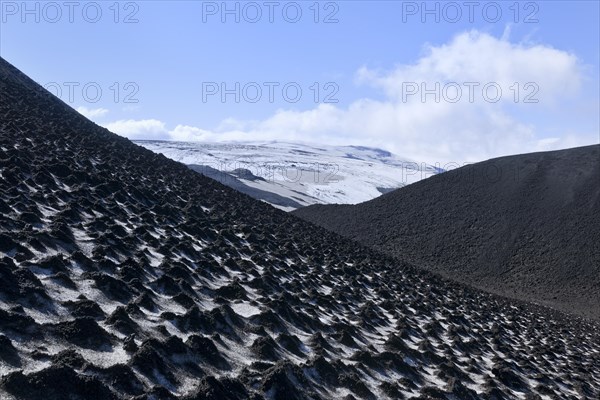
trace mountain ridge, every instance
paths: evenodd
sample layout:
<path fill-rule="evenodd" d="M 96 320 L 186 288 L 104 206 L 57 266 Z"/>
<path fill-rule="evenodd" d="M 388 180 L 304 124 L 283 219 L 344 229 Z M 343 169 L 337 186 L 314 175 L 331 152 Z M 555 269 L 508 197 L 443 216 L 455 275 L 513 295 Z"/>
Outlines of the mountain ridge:
<path fill-rule="evenodd" d="M 140 140 L 134 142 L 151 150 L 188 165 L 195 165 L 194 169 L 211 177 L 219 176 L 220 181 L 257 199 L 265 201 L 287 212 L 311 204 L 339 202 L 353 204 L 374 198 L 384 193 L 439 173 L 440 169 L 433 166 L 408 160 L 381 149 L 362 146 L 337 146 L 278 141 L 213 142 L 213 143 Z M 257 180 L 235 175 L 235 170 L 249 170 L 249 177 L 262 178 Z"/>
<path fill-rule="evenodd" d="M 0 58 L 0 281 L 0 397 L 10 399 L 79 400 L 93 398 L 101 400 L 291 399 L 478 398 L 516 398 L 537 393 L 569 399 L 597 397 L 600 378 L 594 374 L 600 364 L 597 323 L 509 300 L 446 281 L 406 263 L 363 247 L 208 179 L 180 164 L 132 144 L 83 118 Z"/>

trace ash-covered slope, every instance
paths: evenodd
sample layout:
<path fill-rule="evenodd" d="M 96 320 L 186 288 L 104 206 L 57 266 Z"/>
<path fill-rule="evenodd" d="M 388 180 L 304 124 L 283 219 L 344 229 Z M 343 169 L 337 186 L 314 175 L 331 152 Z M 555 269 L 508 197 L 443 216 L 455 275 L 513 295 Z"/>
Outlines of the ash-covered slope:
<path fill-rule="evenodd" d="M 375 248 L 456 279 L 494 292 L 551 306 L 567 312 L 575 312 L 589 317 L 600 318 L 600 145 L 565 150 L 520 155 L 494 159 L 442 174 L 357 206 L 314 206 L 296 211 L 296 215 Z"/>
<path fill-rule="evenodd" d="M 600 343 L 597 325 L 461 287 L 415 271 L 412 267 L 364 248 L 212 181 L 167 158 L 151 152 L 90 123 L 0 58 L 0 399 L 199 399 L 412 398 L 429 399 L 524 398 L 532 393 L 563 399 L 597 398 L 599 394 Z"/>

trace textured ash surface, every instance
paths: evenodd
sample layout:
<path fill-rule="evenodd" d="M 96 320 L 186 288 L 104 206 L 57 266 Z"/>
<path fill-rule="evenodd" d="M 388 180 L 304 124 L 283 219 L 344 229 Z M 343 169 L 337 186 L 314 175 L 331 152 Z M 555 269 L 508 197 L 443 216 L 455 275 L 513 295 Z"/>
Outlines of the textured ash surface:
<path fill-rule="evenodd" d="M 499 158 L 461 168 L 403 188 L 366 203 L 354 206 L 313 206 L 296 211 L 296 215 L 370 246 L 450 277 L 497 293 L 546 305 L 565 311 L 596 319 L 600 318 L 600 145 L 558 151 L 528 154 Z"/>
<path fill-rule="evenodd" d="M 418 398 L 423 399 L 538 399 L 596 399 L 599 394 L 600 343 L 596 324 L 507 300 L 450 283 L 356 244 L 225 187 L 178 164 L 135 145 L 91 123 L 0 59 L 0 382 L 0 398 L 5 399 L 350 399 Z"/>

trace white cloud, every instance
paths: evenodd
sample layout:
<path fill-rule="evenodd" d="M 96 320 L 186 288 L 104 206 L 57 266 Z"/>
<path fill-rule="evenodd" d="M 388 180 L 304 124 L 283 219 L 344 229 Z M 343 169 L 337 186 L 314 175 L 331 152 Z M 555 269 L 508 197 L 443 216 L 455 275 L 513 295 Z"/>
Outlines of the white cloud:
<path fill-rule="evenodd" d="M 153 119 L 149 119 L 147 120 L 120 120 L 103 125 L 109 130 L 120 135 L 125 136 L 131 139 L 168 139 L 167 131 L 163 122 Z"/>
<path fill-rule="evenodd" d="M 407 83 L 427 83 L 426 88 L 432 89 L 437 81 L 442 85 L 451 82 L 455 82 L 462 86 L 466 82 L 473 82 L 479 84 L 474 90 L 480 94 L 475 96 L 475 101 L 485 101 L 481 95 L 481 87 L 489 83 L 497 83 L 503 91 L 501 100 L 514 102 L 513 90 L 514 84 L 518 83 L 523 91 L 524 85 L 530 82 L 536 84 L 540 90 L 536 97 L 542 102 L 552 101 L 567 94 L 574 94 L 581 85 L 582 78 L 578 60 L 575 55 L 546 46 L 536 45 L 514 44 L 477 31 L 471 31 L 456 36 L 450 43 L 436 47 L 430 45 L 426 47 L 426 55 L 418 60 L 415 64 L 399 66 L 390 72 L 373 71 L 363 66 L 358 72 L 359 80 L 379 87 L 385 91 L 390 98 L 402 99 L 403 90 Z M 465 85 L 465 95 L 462 99 L 466 100 L 468 87 Z"/>
<path fill-rule="evenodd" d="M 496 156 L 557 148 L 571 144 L 585 144 L 587 139 L 572 133 L 568 136 L 544 138 L 531 123 L 520 121 L 517 112 L 526 115 L 529 108 L 560 102 L 565 95 L 573 95 L 578 92 L 583 78 L 578 59 L 574 55 L 543 45 L 514 43 L 508 42 L 508 32 L 500 39 L 473 30 L 456 36 L 449 43 L 439 46 L 427 46 L 423 56 L 413 64 L 400 65 L 388 72 L 374 71 L 364 67 L 357 71 L 358 82 L 379 88 L 387 96 L 385 100 L 357 99 L 345 109 L 324 103 L 308 111 L 279 110 L 269 118 L 259 121 L 243 121 L 230 118 L 223 121 L 216 130 L 210 131 L 196 127 L 179 125 L 170 130 L 165 128 L 165 124 L 157 120 L 119 121 L 105 126 L 109 129 L 131 138 L 163 139 L 189 141 L 264 140 L 291 140 L 338 144 L 358 144 L 381 147 L 411 159 L 433 163 L 464 162 L 478 161 Z M 423 101 L 419 95 L 403 97 L 406 82 L 424 83 L 430 88 L 450 82 L 476 82 L 480 84 L 479 93 L 471 103 L 466 93 L 455 103 L 441 99 L 437 103 L 431 95 Z M 535 82 L 539 88 L 537 104 L 514 103 L 514 93 L 509 88 L 516 82 L 520 84 L 520 101 L 527 92 L 522 86 L 528 82 Z M 498 83 L 503 91 L 499 101 L 494 104 L 481 96 L 481 86 L 490 82 Z"/>
<path fill-rule="evenodd" d="M 168 133 L 171 140 L 182 141 L 210 141 L 213 137 L 213 133 L 196 127 L 182 125 L 178 125 L 172 130 Z"/>
<path fill-rule="evenodd" d="M 80 106 L 75 110 L 84 116 L 89 119 L 100 118 L 107 114 L 110 110 L 103 108 L 90 109 L 84 106 Z"/>

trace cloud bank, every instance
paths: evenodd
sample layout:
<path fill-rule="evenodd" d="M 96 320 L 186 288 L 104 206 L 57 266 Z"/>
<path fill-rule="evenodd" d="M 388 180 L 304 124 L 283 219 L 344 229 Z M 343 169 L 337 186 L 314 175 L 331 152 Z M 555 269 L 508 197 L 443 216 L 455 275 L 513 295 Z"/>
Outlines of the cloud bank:
<path fill-rule="evenodd" d="M 540 44 L 511 43 L 506 37 L 496 38 L 486 33 L 472 31 L 458 34 L 449 43 L 438 46 L 426 45 L 422 57 L 412 64 L 403 64 L 386 71 L 361 67 L 356 73 L 356 83 L 377 88 L 383 95 L 383 100 L 359 99 L 344 108 L 324 103 L 307 111 L 279 110 L 268 118 L 260 121 L 245 121 L 232 118 L 225 120 L 214 130 L 182 125 L 169 128 L 159 120 L 123 120 L 105 124 L 109 130 L 132 139 L 158 139 L 184 141 L 223 141 L 282 140 L 337 144 L 356 144 L 381 147 L 412 159 L 434 163 L 478 161 L 496 156 L 589 144 L 597 132 L 589 135 L 573 133 L 550 137 L 536 131 L 536 126 L 519 118 L 531 108 L 558 104 L 567 96 L 576 96 L 582 86 L 583 74 L 580 62 L 575 55 Z"/>

